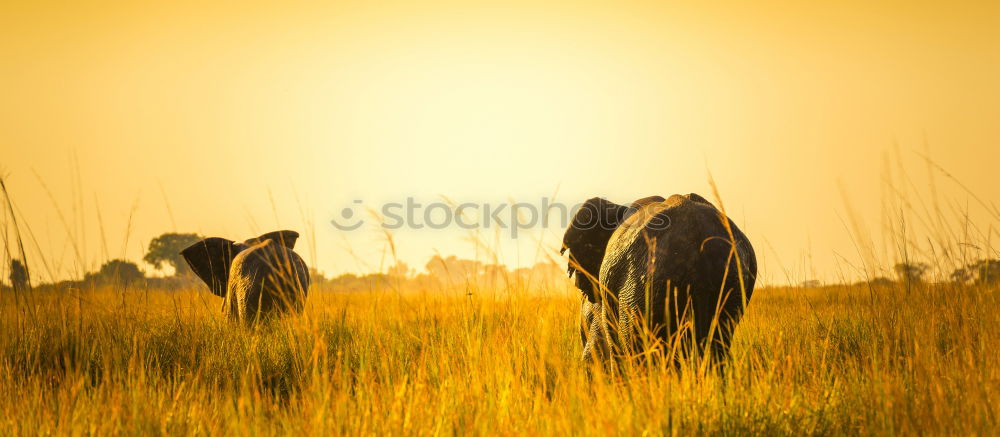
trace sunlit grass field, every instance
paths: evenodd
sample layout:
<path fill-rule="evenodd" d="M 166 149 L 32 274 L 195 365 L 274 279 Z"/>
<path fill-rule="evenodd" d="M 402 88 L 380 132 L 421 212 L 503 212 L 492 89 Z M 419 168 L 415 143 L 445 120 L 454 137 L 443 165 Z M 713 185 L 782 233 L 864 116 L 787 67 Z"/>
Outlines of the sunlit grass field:
<path fill-rule="evenodd" d="M 129 289 L 3 295 L 0 307 L 0 433 L 7 435 L 70 434 L 268 435 L 277 434 L 421 435 L 544 434 L 578 435 L 703 434 L 904 434 L 995 435 L 1000 429 L 1000 291 L 974 285 L 861 286 L 760 289 L 736 333 L 732 359 L 725 373 L 698 372 L 693 365 L 636 367 L 620 377 L 587 370 L 580 360 L 579 302 L 573 290 L 537 290 L 516 287 L 470 293 L 441 290 L 402 290 L 388 286 L 359 294 L 314 289 L 304 314 L 251 329 L 228 322 L 220 313 L 221 300 L 198 288 L 177 292 Z"/>

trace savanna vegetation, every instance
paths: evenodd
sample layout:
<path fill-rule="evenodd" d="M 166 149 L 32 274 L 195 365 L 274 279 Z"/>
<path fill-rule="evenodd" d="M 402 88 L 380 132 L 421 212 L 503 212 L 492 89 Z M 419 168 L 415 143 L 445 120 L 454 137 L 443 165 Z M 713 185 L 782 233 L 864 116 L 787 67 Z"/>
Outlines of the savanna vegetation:
<path fill-rule="evenodd" d="M 579 360 L 578 299 L 565 289 L 532 290 L 529 283 L 469 291 L 396 290 L 388 283 L 365 292 L 314 291 L 304 315 L 253 328 L 232 325 L 221 316 L 218 299 L 199 288 L 173 292 L 106 288 L 70 294 L 47 292 L 2 295 L 0 326 L 0 397 L 4 434 L 282 434 L 304 432 L 314 434 L 631 434 L 746 433 L 785 434 L 992 434 L 997 432 L 1000 385 L 1000 292 L 988 285 L 846 286 L 760 289 L 736 335 L 732 360 L 725 374 L 702 370 L 696 365 L 637 367 L 614 377 L 596 371 L 590 376 Z"/>
<path fill-rule="evenodd" d="M 827 286 L 811 279 L 797 287 L 768 286 L 757 290 L 735 335 L 732 356 L 722 372 L 689 357 L 678 365 L 663 359 L 610 372 L 580 362 L 579 296 L 557 263 L 510 271 L 500 265 L 436 256 L 420 273 L 400 263 L 385 273 L 327 279 L 316 271 L 304 314 L 249 327 L 227 321 L 220 311 L 221 299 L 211 295 L 165 251 L 146 260 L 174 267 L 178 274 L 156 282 L 123 262 L 110 261 L 78 281 L 32 286 L 11 258 L 7 285 L 0 292 L 0 434 L 7 435 L 245 435 L 307 434 L 312 435 L 624 435 L 755 434 L 996 435 L 1000 429 L 1000 297 L 995 253 L 988 241 L 993 229 L 978 234 L 941 220 L 923 233 L 899 232 L 899 261 L 882 267 L 875 262 L 858 227 L 852 227 L 862 261 L 850 265 L 865 281 Z M 151 254 L 187 237 L 170 237 L 150 245 Z"/>

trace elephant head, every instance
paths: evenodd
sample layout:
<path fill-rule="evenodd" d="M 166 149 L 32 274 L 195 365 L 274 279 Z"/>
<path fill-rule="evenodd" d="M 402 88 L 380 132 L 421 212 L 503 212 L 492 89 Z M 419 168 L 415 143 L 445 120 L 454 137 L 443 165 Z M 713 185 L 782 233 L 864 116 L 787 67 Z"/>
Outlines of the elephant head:
<path fill-rule="evenodd" d="M 241 242 L 215 237 L 204 239 L 183 250 L 181 254 L 194 272 L 209 288 L 212 293 L 225 299 L 223 308 L 231 317 L 247 319 L 259 313 L 281 308 L 301 308 L 309 282 L 308 271 L 300 256 L 293 251 L 299 233 L 286 230 L 267 233 Z"/>

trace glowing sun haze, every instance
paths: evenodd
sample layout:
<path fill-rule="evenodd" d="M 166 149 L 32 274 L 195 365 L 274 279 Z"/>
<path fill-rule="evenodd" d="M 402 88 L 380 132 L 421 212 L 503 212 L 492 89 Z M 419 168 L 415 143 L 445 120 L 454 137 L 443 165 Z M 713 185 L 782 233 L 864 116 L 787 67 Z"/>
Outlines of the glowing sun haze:
<path fill-rule="evenodd" d="M 315 230 L 315 241 L 299 247 L 306 259 L 328 274 L 376 270 L 386 263 L 384 237 L 370 227 L 343 233 L 327 223 L 358 198 L 368 207 L 412 197 L 427 202 L 442 198 L 472 202 L 537 201 L 558 191 L 557 200 L 574 203 L 596 195 L 624 203 L 647 195 L 698 192 L 711 197 L 707 172 L 714 176 L 729 212 L 755 244 L 769 281 L 834 280 L 853 273 L 839 264 L 856 254 L 844 225 L 843 191 L 864 221 L 878 232 L 883 161 L 889 153 L 913 168 L 913 185 L 926 186 L 925 166 L 916 153 L 926 153 L 988 202 L 1000 198 L 995 170 L 1000 157 L 1000 9 L 995 2 L 764 2 L 604 3 L 334 2 L 265 4 L 194 2 L 159 3 L 5 2 L 0 8 L 0 165 L 14 201 L 37 239 L 28 248 L 51 260 L 59 278 L 80 273 L 73 251 L 81 251 L 89 270 L 108 257 L 140 260 L 149 239 L 169 230 L 240 239 L 277 228 Z M 420 269 L 433 253 L 475 256 L 463 229 L 395 231 L 398 258 Z M 489 228 L 483 235 L 509 266 L 531 265 L 558 243 L 562 228 L 532 231 L 515 242 Z M 941 194 L 965 204 L 966 194 L 939 179 Z"/>

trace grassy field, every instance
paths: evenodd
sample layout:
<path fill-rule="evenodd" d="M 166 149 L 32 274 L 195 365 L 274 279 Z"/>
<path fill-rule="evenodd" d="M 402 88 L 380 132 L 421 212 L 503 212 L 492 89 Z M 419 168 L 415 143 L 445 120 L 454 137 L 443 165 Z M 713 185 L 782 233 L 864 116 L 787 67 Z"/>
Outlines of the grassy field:
<path fill-rule="evenodd" d="M 578 301 L 569 290 L 518 290 L 467 295 L 457 293 L 378 291 L 359 293 L 313 292 L 304 315 L 249 329 L 228 323 L 219 312 L 220 299 L 200 289 L 177 292 L 112 289 L 62 294 L 3 295 L 0 305 L 0 435 L 73 434 L 380 434 L 526 434 L 601 435 L 754 433 L 773 434 L 997 434 L 1000 424 L 1000 294 L 995 288 L 938 285 L 909 287 L 850 287 L 759 289 L 736 336 L 732 362 L 726 374 L 700 374 L 687 364 L 676 370 L 651 365 L 614 379 L 598 373 L 591 379 L 579 359 Z"/>

